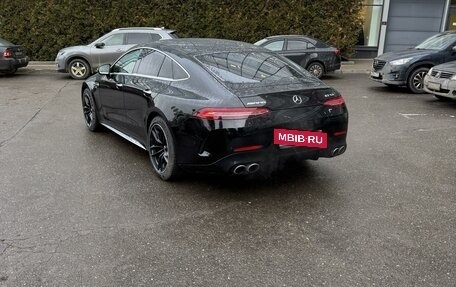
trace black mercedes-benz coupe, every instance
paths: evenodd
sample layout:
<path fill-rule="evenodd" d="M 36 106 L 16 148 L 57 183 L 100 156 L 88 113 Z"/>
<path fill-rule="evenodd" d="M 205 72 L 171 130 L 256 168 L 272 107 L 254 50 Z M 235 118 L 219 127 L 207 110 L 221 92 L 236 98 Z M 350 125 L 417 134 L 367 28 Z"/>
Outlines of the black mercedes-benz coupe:
<path fill-rule="evenodd" d="M 276 168 L 279 162 L 290 160 L 317 159 L 321 157 L 334 157 L 345 152 L 348 121 L 348 113 L 343 97 L 337 92 L 291 61 L 266 49 L 242 42 L 214 39 L 171 39 L 134 47 L 112 64 L 101 66 L 96 74 L 85 81 L 82 86 L 82 103 L 85 122 L 90 131 L 94 131 L 103 126 L 142 148 L 148 151 L 151 163 L 156 173 L 164 180 L 170 180 L 176 177 L 180 170 L 229 173 L 233 175 L 247 175 L 259 172 L 268 173 Z"/>

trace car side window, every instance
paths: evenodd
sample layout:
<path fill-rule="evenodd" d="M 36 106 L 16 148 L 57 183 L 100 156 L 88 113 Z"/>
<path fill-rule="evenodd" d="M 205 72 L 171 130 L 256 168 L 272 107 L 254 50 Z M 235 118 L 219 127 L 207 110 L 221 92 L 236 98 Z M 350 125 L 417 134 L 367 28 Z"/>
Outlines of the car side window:
<path fill-rule="evenodd" d="M 151 41 L 157 41 L 163 38 L 162 37 L 162 36 L 156 33 L 150 33 Z"/>
<path fill-rule="evenodd" d="M 189 76 L 187 72 L 181 67 L 176 63 L 173 60 L 173 79 L 178 80 L 186 79 L 190 77 Z"/>
<path fill-rule="evenodd" d="M 158 76 L 162 78 L 172 79 L 177 80 L 185 79 L 188 78 L 188 74 L 173 60 L 169 57 L 165 55 L 165 59 L 160 69 Z"/>
<path fill-rule="evenodd" d="M 148 49 L 143 49 L 143 51 L 140 56 L 140 61 L 136 69 L 136 73 L 145 75 L 149 76 L 153 76 L 157 77 L 162 65 L 163 64 L 165 59 L 165 55 L 161 53 L 154 50 Z"/>
<path fill-rule="evenodd" d="M 298 40 L 288 40 L 287 46 L 287 50 L 304 50 L 309 48 L 313 46 L 312 45 L 306 41 Z"/>
<path fill-rule="evenodd" d="M 282 40 L 278 41 L 271 42 L 265 45 L 264 48 L 268 49 L 272 51 L 280 51 L 282 50 L 284 45 L 284 41 Z"/>
<path fill-rule="evenodd" d="M 173 78 L 173 62 L 170 58 L 166 56 L 162 65 L 159 72 L 158 76 L 162 78 L 166 78 L 171 79 Z"/>
<path fill-rule="evenodd" d="M 124 35 L 123 33 L 119 33 L 117 34 L 111 35 L 110 37 L 106 38 L 103 42 L 105 45 L 106 46 L 123 45 L 124 41 Z"/>
<path fill-rule="evenodd" d="M 151 37 L 149 33 L 127 33 L 126 36 L 126 44 L 133 44 L 148 43 L 151 41 Z"/>
<path fill-rule="evenodd" d="M 135 50 L 126 54 L 119 59 L 114 65 L 111 69 L 112 73 L 132 73 L 136 63 L 138 61 L 140 53 L 140 50 Z"/>
<path fill-rule="evenodd" d="M 162 39 L 161 35 L 154 33 L 127 33 L 126 36 L 126 44 L 135 44 L 148 43 Z"/>

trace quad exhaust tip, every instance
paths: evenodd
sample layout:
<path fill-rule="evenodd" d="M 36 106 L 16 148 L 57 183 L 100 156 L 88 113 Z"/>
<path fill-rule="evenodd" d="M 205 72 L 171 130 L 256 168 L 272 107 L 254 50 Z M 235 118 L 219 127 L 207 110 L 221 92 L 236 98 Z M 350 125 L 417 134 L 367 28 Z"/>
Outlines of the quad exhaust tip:
<path fill-rule="evenodd" d="M 244 165 L 238 165 L 233 169 L 233 173 L 236 175 L 242 175 L 247 173 L 247 171 L 248 171 L 246 166 Z"/>
<path fill-rule="evenodd" d="M 344 153 L 346 149 L 346 146 L 342 146 L 334 149 L 333 150 L 331 153 L 332 156 L 335 156 L 340 155 Z"/>
<path fill-rule="evenodd" d="M 239 164 L 241 165 L 236 165 L 233 170 L 233 174 L 238 175 L 242 175 L 251 174 L 256 172 L 260 169 L 260 165 L 257 163 L 253 163 L 248 165 Z"/>

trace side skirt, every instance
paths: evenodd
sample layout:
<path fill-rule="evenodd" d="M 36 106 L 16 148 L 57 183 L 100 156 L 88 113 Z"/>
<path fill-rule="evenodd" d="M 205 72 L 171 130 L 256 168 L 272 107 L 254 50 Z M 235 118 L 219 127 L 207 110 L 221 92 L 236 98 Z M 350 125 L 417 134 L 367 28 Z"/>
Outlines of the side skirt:
<path fill-rule="evenodd" d="M 138 141 L 130 136 L 129 136 L 122 132 L 104 123 L 101 123 L 101 125 L 102 125 L 118 135 L 134 144 L 143 149 L 147 151 L 146 147 Z"/>

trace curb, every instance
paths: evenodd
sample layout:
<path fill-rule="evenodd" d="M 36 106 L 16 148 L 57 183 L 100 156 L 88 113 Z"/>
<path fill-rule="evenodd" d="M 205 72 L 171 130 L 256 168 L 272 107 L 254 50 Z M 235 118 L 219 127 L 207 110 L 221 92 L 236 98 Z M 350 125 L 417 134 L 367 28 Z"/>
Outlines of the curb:
<path fill-rule="evenodd" d="M 335 72 L 338 73 L 369 73 L 371 68 L 372 63 L 372 59 L 354 59 L 356 60 L 345 61 L 341 63 L 341 69 Z M 52 71 L 56 72 L 56 66 L 55 62 L 51 61 L 30 61 L 27 67 L 21 69 L 25 70 L 48 71 Z"/>

